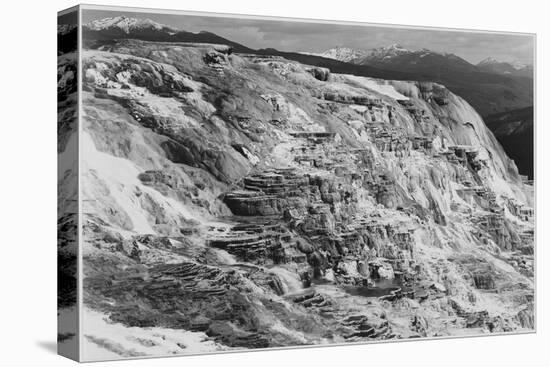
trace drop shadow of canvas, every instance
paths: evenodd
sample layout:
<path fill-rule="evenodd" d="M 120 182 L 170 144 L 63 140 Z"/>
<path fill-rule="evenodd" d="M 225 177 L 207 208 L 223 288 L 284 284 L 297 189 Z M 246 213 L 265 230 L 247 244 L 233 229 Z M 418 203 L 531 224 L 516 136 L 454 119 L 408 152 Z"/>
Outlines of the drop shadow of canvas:
<path fill-rule="evenodd" d="M 36 341 L 36 345 L 46 351 L 50 353 L 57 354 L 57 342 L 55 341 Z"/>

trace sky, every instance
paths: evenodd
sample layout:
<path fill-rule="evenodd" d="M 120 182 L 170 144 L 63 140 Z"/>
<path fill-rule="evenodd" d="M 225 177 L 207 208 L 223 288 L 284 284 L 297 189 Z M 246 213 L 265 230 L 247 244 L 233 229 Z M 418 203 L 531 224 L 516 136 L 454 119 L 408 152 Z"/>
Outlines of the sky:
<path fill-rule="evenodd" d="M 205 16 L 123 12 L 117 11 L 83 10 L 83 23 L 98 19 L 122 15 L 127 17 L 144 18 L 182 30 L 193 32 L 208 31 L 254 49 L 265 48 L 274 48 L 282 51 L 319 52 L 337 46 L 343 46 L 364 50 L 396 44 L 412 50 L 425 48 L 438 52 L 453 53 L 474 64 L 488 57 L 492 57 L 500 61 L 533 63 L 534 36 L 520 34 L 440 30 L 416 28 L 400 28 L 395 26 L 335 24 L 281 20 L 251 19 Z"/>

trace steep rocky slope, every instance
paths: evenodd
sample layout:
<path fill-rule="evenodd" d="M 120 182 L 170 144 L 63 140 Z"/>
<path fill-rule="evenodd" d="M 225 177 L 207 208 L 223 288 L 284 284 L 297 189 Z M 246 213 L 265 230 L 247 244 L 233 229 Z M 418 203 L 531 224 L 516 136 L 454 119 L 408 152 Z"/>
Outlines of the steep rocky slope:
<path fill-rule="evenodd" d="M 484 120 L 510 157 L 516 162 L 520 173 L 526 176 L 529 180 L 534 180 L 534 125 L 533 106 L 525 108 L 514 110 L 497 114 L 486 116 Z"/>
<path fill-rule="evenodd" d="M 523 184 L 515 166 L 472 107 L 441 85 L 432 83 L 387 81 L 341 74 L 278 57 L 234 54 L 224 45 L 168 43 L 120 40 L 83 53 L 82 180 L 84 283 L 84 358 L 183 353 L 238 348 L 253 348 L 531 330 L 534 325 L 532 188 Z"/>

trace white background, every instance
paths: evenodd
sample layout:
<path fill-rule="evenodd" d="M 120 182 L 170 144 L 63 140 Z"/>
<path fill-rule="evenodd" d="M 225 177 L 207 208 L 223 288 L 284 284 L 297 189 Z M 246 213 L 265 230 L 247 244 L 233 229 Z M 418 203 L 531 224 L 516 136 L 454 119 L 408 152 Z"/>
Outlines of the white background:
<path fill-rule="evenodd" d="M 0 133 L 0 216 L 0 316 L 0 364 L 6 366 L 16 365 L 65 366 L 75 363 L 55 355 L 56 323 L 56 17 L 56 11 L 75 5 L 74 1 L 22 1 L 8 0 L 3 6 L 0 24 L 0 92 L 1 96 Z M 97 366 L 240 366 L 292 366 L 297 364 L 311 366 L 389 366 L 396 365 L 417 366 L 523 366 L 548 365 L 550 347 L 547 284 L 550 264 L 545 247 L 548 241 L 548 177 L 548 147 L 550 143 L 547 118 L 548 91 L 549 39 L 549 12 L 542 1 L 484 1 L 364 0 L 355 2 L 342 0 L 328 2 L 288 0 L 260 1 L 231 0 L 187 1 L 117 0 L 116 5 L 308 18 L 528 32 L 538 33 L 537 166 L 538 283 L 538 334 L 352 346 L 143 360 L 93 364 Z M 96 4 L 115 5 L 105 0 Z"/>

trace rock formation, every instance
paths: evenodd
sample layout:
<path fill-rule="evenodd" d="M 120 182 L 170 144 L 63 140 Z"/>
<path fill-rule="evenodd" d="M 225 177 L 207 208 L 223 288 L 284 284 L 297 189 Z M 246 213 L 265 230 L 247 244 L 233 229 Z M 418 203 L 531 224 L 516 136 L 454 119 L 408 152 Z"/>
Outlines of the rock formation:
<path fill-rule="evenodd" d="M 463 100 L 438 84 L 381 80 L 339 74 L 280 58 L 240 54 L 205 44 L 180 44 L 117 40 L 83 51 L 82 181 L 84 281 L 84 304 L 87 309 L 104 314 L 112 323 L 129 328 L 168 328 L 203 334 L 211 348 L 252 348 L 517 331 L 533 329 L 533 236 L 532 187 L 523 183 L 514 166 L 476 112 Z M 90 334 L 87 342 L 101 346 L 96 340 L 110 336 Z M 176 353 L 194 353 L 188 347 Z"/>

